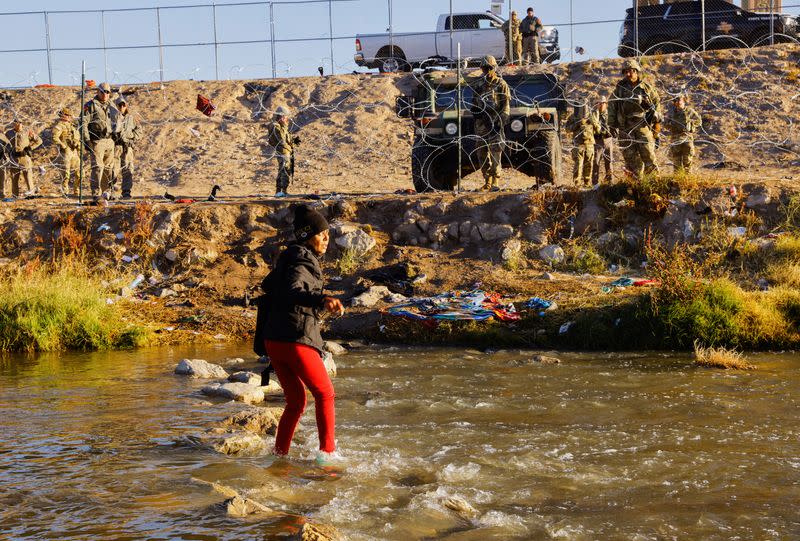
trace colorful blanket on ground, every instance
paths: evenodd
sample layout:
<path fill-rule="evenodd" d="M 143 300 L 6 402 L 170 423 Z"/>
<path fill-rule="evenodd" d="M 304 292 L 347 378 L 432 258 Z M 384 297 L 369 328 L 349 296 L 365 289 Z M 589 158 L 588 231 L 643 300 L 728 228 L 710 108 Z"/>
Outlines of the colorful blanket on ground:
<path fill-rule="evenodd" d="M 520 316 L 511 302 L 505 302 L 500 294 L 476 289 L 471 291 L 457 291 L 424 298 L 414 298 L 410 302 L 395 306 L 387 310 L 388 314 L 423 321 L 443 320 L 447 321 L 464 320 L 483 321 L 495 318 L 501 321 L 514 321 L 519 320 Z"/>

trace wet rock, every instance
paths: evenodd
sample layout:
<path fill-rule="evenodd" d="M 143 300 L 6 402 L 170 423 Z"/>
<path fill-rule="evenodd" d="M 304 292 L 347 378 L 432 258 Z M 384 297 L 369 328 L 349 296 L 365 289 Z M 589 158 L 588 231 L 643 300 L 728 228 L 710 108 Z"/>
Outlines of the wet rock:
<path fill-rule="evenodd" d="M 240 411 L 225 418 L 221 423 L 222 427 L 238 428 L 250 433 L 261 435 L 275 435 L 279 420 L 283 412 L 283 408 L 259 407 Z"/>
<path fill-rule="evenodd" d="M 552 365 L 561 363 L 561 360 L 555 357 L 543 355 L 534 355 L 530 360 L 535 363 Z"/>
<path fill-rule="evenodd" d="M 305 523 L 299 531 L 288 539 L 291 541 L 343 541 L 344 538 L 337 529 L 332 526 L 324 525 L 318 525 L 309 523 Z"/>
<path fill-rule="evenodd" d="M 240 371 L 232 374 L 228 377 L 228 381 L 233 382 L 237 382 L 255 386 L 261 386 L 261 375 L 253 372 L 247 371 Z"/>
<path fill-rule="evenodd" d="M 210 363 L 204 360 L 198 359 L 182 359 L 175 369 L 175 374 L 182 375 L 187 375 L 194 378 L 206 379 L 221 378 L 227 378 L 228 375 L 224 368 L 218 365 Z"/>
<path fill-rule="evenodd" d="M 337 373 L 337 368 L 333 356 L 328 352 L 324 352 L 322 357 L 323 363 L 327 372 L 330 377 L 336 377 Z"/>
<path fill-rule="evenodd" d="M 237 365 L 246 363 L 245 359 L 236 357 L 238 358 L 229 358 L 225 360 L 225 363 L 231 365 Z"/>
<path fill-rule="evenodd" d="M 553 264 L 557 264 L 563 262 L 565 258 L 565 254 L 563 249 L 558 245 L 553 244 L 544 247 L 539 251 L 539 255 L 541 259 L 548 263 Z"/>
<path fill-rule="evenodd" d="M 374 306 L 382 299 L 390 294 L 389 289 L 385 286 L 371 286 L 367 291 L 357 296 L 352 299 L 351 305 L 355 307 L 365 307 L 369 308 Z"/>
<path fill-rule="evenodd" d="M 449 496 L 442 501 L 442 505 L 446 508 L 452 511 L 461 518 L 468 521 L 478 516 L 478 511 L 462 497 L 458 496 Z"/>
<path fill-rule="evenodd" d="M 208 395 L 251 404 L 257 404 L 263 402 L 265 398 L 264 390 L 258 386 L 235 382 L 237 383 L 216 383 L 206 386 L 201 389 L 202 393 Z"/>
<path fill-rule="evenodd" d="M 344 250 L 351 250 L 360 255 L 366 254 L 376 246 L 376 241 L 367 233 L 360 229 L 356 228 L 355 231 L 348 232 L 336 238 L 335 242 L 337 246 Z"/>
<path fill-rule="evenodd" d="M 257 456 L 266 451 L 267 445 L 264 439 L 254 434 L 247 432 L 243 432 L 213 437 L 210 440 L 211 446 L 219 453 L 231 456 Z"/>
<path fill-rule="evenodd" d="M 520 253 L 522 249 L 522 244 L 520 240 L 516 239 L 511 239 L 506 242 L 501 252 L 501 259 L 506 262 L 511 260 L 517 257 Z"/>
<path fill-rule="evenodd" d="M 222 503 L 228 516 L 242 518 L 256 514 L 274 514 L 273 510 L 253 500 L 236 495 Z"/>
<path fill-rule="evenodd" d="M 325 341 L 323 346 L 325 351 L 329 352 L 333 355 L 342 355 L 347 353 L 347 349 L 338 343 L 333 341 Z"/>

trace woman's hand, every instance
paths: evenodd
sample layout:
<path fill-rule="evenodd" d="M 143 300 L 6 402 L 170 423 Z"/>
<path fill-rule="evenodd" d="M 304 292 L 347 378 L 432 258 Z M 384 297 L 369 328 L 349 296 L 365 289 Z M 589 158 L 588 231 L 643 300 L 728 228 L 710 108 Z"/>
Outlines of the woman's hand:
<path fill-rule="evenodd" d="M 323 306 L 326 311 L 336 315 L 340 316 L 344 314 L 344 307 L 342 303 L 339 299 L 331 297 L 325 297 L 323 301 Z"/>

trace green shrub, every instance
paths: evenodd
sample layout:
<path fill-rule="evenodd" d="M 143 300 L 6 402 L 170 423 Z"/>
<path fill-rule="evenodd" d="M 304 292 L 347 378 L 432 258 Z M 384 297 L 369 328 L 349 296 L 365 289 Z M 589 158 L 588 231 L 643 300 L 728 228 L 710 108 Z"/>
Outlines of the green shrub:
<path fill-rule="evenodd" d="M 70 349 L 104 349 L 141 346 L 146 342 L 148 333 L 142 328 L 130 325 L 123 321 L 118 305 L 107 305 L 105 292 L 99 279 L 93 277 L 76 265 L 66 265 L 61 268 L 51 269 L 33 266 L 24 267 L 0 277 L 0 351 L 56 351 Z"/>
<path fill-rule="evenodd" d="M 340 257 L 335 264 L 335 268 L 339 275 L 349 275 L 356 271 L 360 266 L 362 262 L 361 258 L 356 250 L 347 248 L 343 250 Z"/>

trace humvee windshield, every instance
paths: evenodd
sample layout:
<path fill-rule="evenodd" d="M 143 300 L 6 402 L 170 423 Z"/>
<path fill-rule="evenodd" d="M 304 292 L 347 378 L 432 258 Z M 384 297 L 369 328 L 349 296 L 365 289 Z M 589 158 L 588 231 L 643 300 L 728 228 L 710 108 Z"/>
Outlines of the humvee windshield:
<path fill-rule="evenodd" d="M 512 98 L 511 107 L 531 107 L 537 104 L 542 107 L 558 107 L 558 89 L 554 87 L 552 82 L 547 80 L 540 81 L 527 81 L 514 84 L 509 84 Z M 439 112 L 456 108 L 456 88 L 436 88 L 435 101 L 436 112 Z M 462 109 L 469 109 L 472 103 L 473 89 L 465 84 L 462 88 Z"/>

